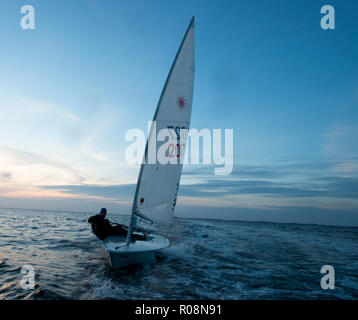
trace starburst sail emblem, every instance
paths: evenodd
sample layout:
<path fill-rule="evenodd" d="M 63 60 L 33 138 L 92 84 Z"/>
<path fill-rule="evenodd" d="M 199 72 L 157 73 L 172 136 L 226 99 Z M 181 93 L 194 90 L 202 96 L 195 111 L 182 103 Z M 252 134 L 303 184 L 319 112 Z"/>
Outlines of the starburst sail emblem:
<path fill-rule="evenodd" d="M 185 107 L 186 102 L 184 97 L 183 96 L 179 96 L 177 99 L 177 104 L 180 109 L 184 109 Z"/>

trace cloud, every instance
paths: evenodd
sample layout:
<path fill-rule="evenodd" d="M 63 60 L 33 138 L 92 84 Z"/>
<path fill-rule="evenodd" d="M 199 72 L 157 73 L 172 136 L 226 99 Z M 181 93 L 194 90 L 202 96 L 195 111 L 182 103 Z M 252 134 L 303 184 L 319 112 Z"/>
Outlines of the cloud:
<path fill-rule="evenodd" d="M 67 108 L 53 102 L 36 99 L 29 97 L 17 97 L 9 96 L 7 97 L 1 96 L 0 110 L 3 108 L 2 119 L 12 119 L 16 118 L 18 119 L 25 118 L 29 119 L 29 117 L 49 116 L 54 117 L 58 121 L 59 118 L 61 118 L 71 122 L 75 122 L 79 121 L 79 117 L 74 113 Z"/>
<path fill-rule="evenodd" d="M 333 127 L 327 132 L 322 135 L 323 139 L 322 147 L 324 158 L 337 158 L 341 160 L 339 162 L 332 166 L 332 170 L 337 174 L 343 176 L 348 177 L 352 175 L 358 175 L 358 150 L 356 146 L 358 138 L 358 127 L 351 125 L 340 125 L 338 124 Z"/>
<path fill-rule="evenodd" d="M 358 208 L 358 178 L 345 178 L 333 176 L 321 177 L 312 181 L 307 177 L 307 181 L 276 181 L 249 179 L 242 179 L 237 176 L 232 176 L 225 178 L 213 178 L 209 176 L 205 178 L 201 177 L 201 181 L 196 183 L 188 184 L 182 184 L 179 189 L 179 199 L 185 199 L 185 203 L 195 204 L 201 206 L 245 207 L 252 208 L 270 209 L 282 206 L 309 206 L 325 208 Z M 97 196 L 106 199 L 124 199 L 129 200 L 133 199 L 136 184 L 107 185 L 90 185 L 82 184 L 80 185 L 64 185 L 42 186 L 41 188 L 47 190 L 56 190 L 65 194 L 87 196 Z M 202 170 L 198 175 L 202 176 Z M 262 175 L 266 177 L 266 172 Z"/>
<path fill-rule="evenodd" d="M 313 207 L 337 209 L 358 209 L 358 176 L 351 174 L 347 176 L 342 176 L 341 171 L 337 173 L 336 168 L 347 164 L 347 158 L 335 158 L 319 159 L 303 157 L 298 157 L 294 155 L 278 159 L 273 164 L 257 165 L 236 165 L 231 175 L 224 177 L 216 177 L 212 175 L 212 167 L 207 166 L 199 169 L 187 168 L 183 173 L 183 182 L 195 181 L 195 183 L 182 184 L 179 190 L 179 195 L 188 198 L 195 197 L 203 203 L 207 202 L 213 205 L 213 199 L 217 199 L 216 203 L 225 206 L 227 202 L 234 206 L 267 209 L 284 206 L 296 207 L 309 206 Z M 354 163 L 358 160 L 355 156 L 349 160 Z"/>
<path fill-rule="evenodd" d="M 133 198 L 135 190 L 135 184 L 124 184 L 122 185 L 68 185 L 46 186 L 41 186 L 42 189 L 47 190 L 61 190 L 62 193 L 74 195 L 95 196 L 111 199 L 126 199 Z"/>
<path fill-rule="evenodd" d="M 52 102 L 44 101 L 37 100 L 26 97 L 21 97 L 16 102 L 24 111 L 24 115 L 36 115 L 34 116 L 43 115 L 48 115 L 62 117 L 74 122 L 79 121 L 79 117 L 67 109 Z"/>
<path fill-rule="evenodd" d="M 221 208 L 222 214 L 230 212 L 230 217 L 236 210 L 247 209 L 259 216 L 258 212 L 268 212 L 271 216 L 282 209 L 281 214 L 285 215 L 291 207 L 292 212 L 301 212 L 299 208 L 314 208 L 321 210 L 322 214 L 327 210 L 335 210 L 340 211 L 358 209 L 358 177 L 353 175 L 346 177 L 335 173 L 336 166 L 344 166 L 348 158 L 330 157 L 325 159 L 290 156 L 278 159 L 269 164 L 261 165 L 240 164 L 235 166 L 232 174 L 228 176 L 214 176 L 213 166 L 188 166 L 184 168 L 178 199 L 179 207 L 188 207 L 196 208 L 201 212 L 207 208 Z M 65 199 L 68 203 L 84 204 L 95 203 L 107 206 L 125 206 L 128 210 L 132 202 L 135 190 L 135 183 L 116 183 L 116 178 L 110 182 L 95 183 L 86 175 L 59 161 L 31 153 L 9 148 L 0 147 L 0 165 L 7 164 L 6 169 L 0 176 L 0 181 L 7 179 L 8 183 L 0 186 L 0 193 L 4 199 L 11 197 L 31 200 L 36 199 L 58 200 L 59 207 Z M 350 161 L 356 162 L 357 158 L 351 156 Z M 17 180 L 21 176 L 21 181 Z"/>
<path fill-rule="evenodd" d="M 225 195 L 255 195 L 268 196 L 278 198 L 290 197 L 291 198 L 303 198 L 308 197 L 312 198 L 321 197 L 347 198 L 358 199 L 358 179 L 354 178 L 327 177 L 317 181 L 298 184 L 292 183 L 283 183 L 258 180 L 208 180 L 204 183 L 182 186 L 179 194 L 184 196 L 207 197 L 213 198 Z"/>
<path fill-rule="evenodd" d="M 4 197 L 9 197 L 13 198 L 20 197 L 27 197 L 31 198 L 42 197 L 52 197 L 63 198 L 63 194 L 50 190 L 46 192 L 38 188 L 38 185 L 44 184 L 63 183 L 82 183 L 86 178 L 80 174 L 80 172 L 61 162 L 43 156 L 28 152 L 0 146 L 0 168 L 6 168 L 6 171 L 0 172 L 0 194 Z"/>
<path fill-rule="evenodd" d="M 1 172 L 0 175 L 0 182 L 5 182 L 10 180 L 12 176 L 10 172 Z"/>
<path fill-rule="evenodd" d="M 349 163 L 353 164 L 358 163 L 358 156 L 344 157 L 334 157 L 318 158 L 298 157 L 294 156 L 281 157 L 269 164 L 259 165 L 235 164 L 231 174 L 222 178 L 226 181 L 241 179 L 242 180 L 249 180 L 280 181 L 296 179 L 302 180 L 307 179 L 318 178 L 329 175 L 336 175 L 338 167 L 344 168 Z M 207 166 L 198 167 L 192 166 L 183 167 L 183 179 L 197 179 L 213 177 L 214 166 Z M 216 181 L 218 179 L 214 176 Z M 352 177 L 355 175 L 349 175 Z"/>
<path fill-rule="evenodd" d="M 34 153 L 29 152 L 1 146 L 0 147 L 1 160 L 4 161 L 4 160 L 13 161 L 18 164 L 45 164 L 63 169 L 65 170 L 74 171 L 71 167 L 60 162 Z"/>

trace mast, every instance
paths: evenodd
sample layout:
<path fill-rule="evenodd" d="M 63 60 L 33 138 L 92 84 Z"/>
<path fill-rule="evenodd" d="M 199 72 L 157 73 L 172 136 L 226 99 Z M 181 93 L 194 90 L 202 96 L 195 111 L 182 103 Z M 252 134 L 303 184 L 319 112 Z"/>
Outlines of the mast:
<path fill-rule="evenodd" d="M 137 204 L 139 188 L 141 183 L 144 168 L 147 161 L 148 151 L 148 139 L 147 139 L 143 163 L 141 165 L 137 184 L 131 212 L 127 236 L 126 241 L 126 245 L 129 245 L 131 240 L 131 236 L 133 232 L 134 225 L 136 221 L 136 215 L 137 215 L 152 222 L 149 218 L 137 211 Z M 155 113 L 153 119 L 152 126 L 150 132 L 152 132 L 153 128 L 153 123 L 155 123 L 161 105 L 162 99 L 165 93 L 174 68 L 180 53 L 181 53 L 183 45 L 184 44 L 190 29 L 194 26 L 194 18 L 193 16 L 184 36 L 176 55 L 169 72 L 161 94 Z M 156 140 L 156 133 L 155 138 Z"/>

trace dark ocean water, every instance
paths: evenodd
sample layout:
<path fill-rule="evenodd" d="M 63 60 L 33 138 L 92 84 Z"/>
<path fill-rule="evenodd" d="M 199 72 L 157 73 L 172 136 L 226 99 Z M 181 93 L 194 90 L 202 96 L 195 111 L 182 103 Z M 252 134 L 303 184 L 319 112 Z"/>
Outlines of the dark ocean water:
<path fill-rule="evenodd" d="M 358 299 L 358 228 L 309 225 L 193 219 L 178 219 L 168 236 L 172 244 L 159 255 L 158 264 L 132 267 L 122 270 L 111 270 L 106 263 L 100 241 L 92 234 L 87 220 L 90 214 L 28 210 L 0 209 L 0 299 L 221 299 Z M 320 284 L 322 275 L 319 271 L 323 265 L 332 265 L 335 269 L 335 290 L 322 290 Z M 24 290 L 20 284 L 22 278 L 21 269 L 23 265 L 31 265 L 35 271 L 36 288 Z M 109 215 L 110 219 L 119 222 L 126 222 L 128 217 Z"/>

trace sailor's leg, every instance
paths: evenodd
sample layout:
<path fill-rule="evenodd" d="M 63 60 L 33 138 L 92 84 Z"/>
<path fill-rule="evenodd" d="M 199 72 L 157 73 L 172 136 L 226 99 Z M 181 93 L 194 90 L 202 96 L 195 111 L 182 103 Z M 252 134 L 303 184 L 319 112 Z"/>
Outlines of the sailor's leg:
<path fill-rule="evenodd" d="M 131 240 L 133 241 L 140 240 L 145 240 L 146 238 L 146 236 L 144 235 L 132 234 Z"/>
<path fill-rule="evenodd" d="M 120 226 L 113 226 L 111 230 L 111 233 L 112 235 L 123 236 L 125 237 L 127 235 L 127 231 Z"/>

